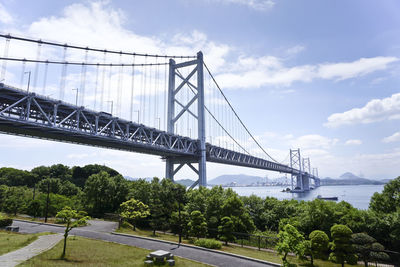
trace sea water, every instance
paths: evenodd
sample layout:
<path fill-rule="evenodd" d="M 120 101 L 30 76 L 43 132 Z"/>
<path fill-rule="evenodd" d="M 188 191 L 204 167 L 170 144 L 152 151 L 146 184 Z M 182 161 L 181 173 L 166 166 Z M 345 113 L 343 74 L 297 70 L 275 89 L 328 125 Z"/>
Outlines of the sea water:
<path fill-rule="evenodd" d="M 372 196 L 375 192 L 382 192 L 384 185 L 344 185 L 340 186 L 322 186 L 304 193 L 292 193 L 282 192 L 282 190 L 287 188 L 287 186 L 283 187 L 279 186 L 255 187 L 230 187 L 241 196 L 249 196 L 253 194 L 263 198 L 268 197 L 274 197 L 281 200 L 286 199 L 292 199 L 308 201 L 315 199 L 319 194 L 323 197 L 338 197 L 338 201 L 345 201 L 349 203 L 354 207 L 360 209 L 368 209 L 370 200 Z"/>

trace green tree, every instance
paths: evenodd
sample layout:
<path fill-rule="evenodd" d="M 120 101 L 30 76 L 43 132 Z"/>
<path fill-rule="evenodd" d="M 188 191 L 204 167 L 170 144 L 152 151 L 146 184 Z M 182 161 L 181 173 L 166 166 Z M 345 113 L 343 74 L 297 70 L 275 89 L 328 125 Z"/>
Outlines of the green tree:
<path fill-rule="evenodd" d="M 134 232 L 136 230 L 136 226 L 137 220 L 141 218 L 145 218 L 150 215 L 149 209 L 148 206 L 139 201 L 132 198 L 132 199 L 122 203 L 120 206 L 121 212 L 120 214 L 123 219 L 127 220 L 133 225 L 134 229 L 133 228 Z"/>
<path fill-rule="evenodd" d="M 317 258 L 323 259 L 327 259 L 326 258 L 329 248 L 329 238 L 324 231 L 316 230 L 312 232 L 311 232 L 309 236 L 310 241 L 309 248 L 310 253 L 309 253 L 311 261 L 311 265 L 313 265 L 313 260 Z"/>
<path fill-rule="evenodd" d="M 278 236 L 279 240 L 276 249 L 280 255 L 284 255 L 282 257 L 283 264 L 286 265 L 288 264 L 287 257 L 288 253 L 292 252 L 296 254 L 297 255 L 301 255 L 304 250 L 303 243 L 304 239 L 303 235 L 299 233 L 297 229 L 293 226 L 289 224 L 286 224 L 281 231 L 280 230 Z"/>
<path fill-rule="evenodd" d="M 352 242 L 354 250 L 357 254 L 359 259 L 361 259 L 364 263 L 365 267 L 368 267 L 368 261 L 371 259 L 370 255 L 373 243 L 377 242 L 374 238 L 365 233 L 354 233 L 356 234 L 352 234 L 351 242 Z"/>
<path fill-rule="evenodd" d="M 384 186 L 384 190 L 380 193 L 375 193 L 371 198 L 369 207 L 376 212 L 381 213 L 391 213 L 396 211 L 400 209 L 400 176 L 395 179 L 391 181 Z"/>
<path fill-rule="evenodd" d="M 190 215 L 189 224 L 188 222 L 189 231 L 190 235 L 197 237 L 198 239 L 205 236 L 207 232 L 207 225 L 206 221 L 204 217 L 200 211 L 193 211 Z"/>
<path fill-rule="evenodd" d="M 332 251 L 329 256 L 329 260 L 340 264 L 344 267 L 344 263 L 346 262 L 350 264 L 355 264 L 357 261 L 357 257 L 354 253 L 351 243 L 351 239 L 352 233 L 351 229 L 344 225 L 335 225 L 331 227 L 331 235 L 332 239 L 331 248 Z"/>
<path fill-rule="evenodd" d="M 42 212 L 42 206 L 40 200 L 36 199 L 34 200 L 32 200 L 28 205 L 27 209 L 27 213 L 35 218 L 39 216 Z"/>
<path fill-rule="evenodd" d="M 86 182 L 84 190 L 87 206 L 90 214 L 97 216 L 101 216 L 105 213 L 114 211 L 114 205 L 121 200 L 120 195 L 116 191 L 116 186 L 115 182 L 110 176 L 107 172 L 102 171 L 101 173 L 91 175 Z M 118 206 L 123 202 L 121 201 Z M 118 200 L 117 202 L 116 197 Z"/>
<path fill-rule="evenodd" d="M 79 226 L 86 225 L 86 221 L 90 218 L 86 216 L 82 217 L 77 211 L 70 208 L 70 207 L 67 206 L 57 213 L 56 217 L 63 220 L 66 224 L 66 226 L 64 234 L 64 243 L 63 250 L 61 258 L 63 259 L 65 258 L 67 241 L 68 236 L 70 231 L 74 228 Z"/>
<path fill-rule="evenodd" d="M 40 192 L 47 193 L 49 189 L 49 191 L 50 193 L 59 194 L 61 189 L 62 185 L 60 180 L 55 178 L 46 178 L 42 180 L 36 185 Z"/>
<path fill-rule="evenodd" d="M 19 212 L 23 211 L 25 207 L 26 204 L 25 191 L 23 187 L 9 187 L 6 193 L 6 194 L 3 205 L 3 210 L 8 213 L 11 213 L 15 215 Z"/>
<path fill-rule="evenodd" d="M 235 236 L 233 234 L 234 230 L 234 226 L 232 221 L 230 217 L 223 217 L 221 220 L 221 225 L 218 227 L 219 237 L 220 240 L 225 241 L 225 245 L 229 244 L 227 243 L 230 242 L 231 242 L 235 240 Z"/>
<path fill-rule="evenodd" d="M 370 254 L 370 259 L 375 262 L 376 267 L 379 261 L 387 262 L 390 261 L 390 258 L 388 254 L 384 252 L 384 246 L 377 242 L 372 244 L 372 250 Z"/>

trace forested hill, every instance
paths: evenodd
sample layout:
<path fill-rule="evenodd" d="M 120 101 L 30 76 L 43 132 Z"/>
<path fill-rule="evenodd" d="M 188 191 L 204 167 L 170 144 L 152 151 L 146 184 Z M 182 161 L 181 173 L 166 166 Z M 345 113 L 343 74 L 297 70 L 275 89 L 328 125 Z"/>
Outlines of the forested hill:
<path fill-rule="evenodd" d="M 321 179 L 321 185 L 378 185 L 385 184 L 386 182 L 382 180 L 382 181 L 375 180 L 364 178 L 359 177 L 349 172 L 343 174 L 337 179 L 335 179 L 328 177 Z"/>
<path fill-rule="evenodd" d="M 248 185 L 260 183 L 265 182 L 265 178 L 260 177 L 256 176 L 252 176 L 241 174 L 237 174 L 239 175 L 222 175 L 208 181 L 209 186 L 210 185 L 224 185 L 228 184 L 233 183 L 244 185 Z"/>

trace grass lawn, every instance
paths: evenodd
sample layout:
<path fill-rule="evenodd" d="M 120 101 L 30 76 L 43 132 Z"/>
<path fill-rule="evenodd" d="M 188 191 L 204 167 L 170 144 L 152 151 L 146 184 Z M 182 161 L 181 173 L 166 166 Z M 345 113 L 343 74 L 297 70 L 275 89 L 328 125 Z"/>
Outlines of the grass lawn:
<path fill-rule="evenodd" d="M 0 231 L 0 255 L 2 255 L 20 248 L 25 246 L 36 240 L 37 238 L 40 234 L 24 234 L 6 231 Z"/>
<path fill-rule="evenodd" d="M 231 245 L 227 246 L 223 245 L 220 250 L 226 252 L 245 256 L 259 259 L 276 263 L 282 264 L 281 256 L 276 253 L 265 251 L 259 251 L 256 249 L 254 249 Z M 136 232 L 129 228 L 119 228 L 117 232 L 148 237 L 169 241 L 178 242 L 178 237 L 170 234 L 165 234 L 157 232 L 155 237 L 153 236 L 153 232 L 149 230 L 143 230 L 136 228 Z M 320 267 L 340 267 L 340 264 L 336 264 L 329 261 L 314 260 L 314 265 Z M 300 260 L 292 256 L 288 256 L 289 262 L 299 265 L 308 266 L 309 262 Z M 191 244 L 188 240 L 182 238 L 182 243 Z M 345 264 L 349 267 L 350 265 Z"/>
<path fill-rule="evenodd" d="M 144 262 L 146 255 L 148 255 L 150 251 L 145 249 L 109 242 L 79 237 L 71 237 L 68 238 L 66 256 L 66 260 L 61 260 L 60 258 L 63 246 L 63 240 L 58 243 L 55 247 L 17 266 L 86 266 L 145 266 Z M 205 267 L 210 265 L 203 264 L 177 257 L 175 257 L 176 267 L 183 266 Z M 166 263 L 164 266 L 168 266 Z"/>

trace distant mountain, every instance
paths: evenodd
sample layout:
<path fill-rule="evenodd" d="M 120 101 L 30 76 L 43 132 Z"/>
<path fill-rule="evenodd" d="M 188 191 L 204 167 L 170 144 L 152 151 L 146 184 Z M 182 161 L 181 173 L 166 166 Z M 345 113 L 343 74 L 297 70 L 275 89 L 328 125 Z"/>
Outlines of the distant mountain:
<path fill-rule="evenodd" d="M 348 172 L 347 172 L 343 174 L 337 179 L 335 179 L 328 177 L 321 179 L 321 185 L 372 185 L 378 185 L 385 184 L 385 182 L 384 181 L 380 181 L 363 178 L 357 176 L 352 173 Z"/>
<path fill-rule="evenodd" d="M 150 182 L 154 179 L 151 177 L 141 177 L 137 178 L 137 177 L 124 176 L 125 179 L 133 181 L 134 180 L 144 179 L 145 181 Z"/>
<path fill-rule="evenodd" d="M 187 187 L 191 186 L 195 181 L 188 179 L 183 179 L 179 180 L 175 180 L 175 182 L 184 186 Z"/>
<path fill-rule="evenodd" d="M 222 175 L 208 181 L 209 186 L 210 185 L 228 185 L 234 183 L 238 185 L 250 185 L 265 182 L 265 178 L 260 177 L 256 176 L 252 176 L 241 174 L 237 174 L 239 175 Z"/>

